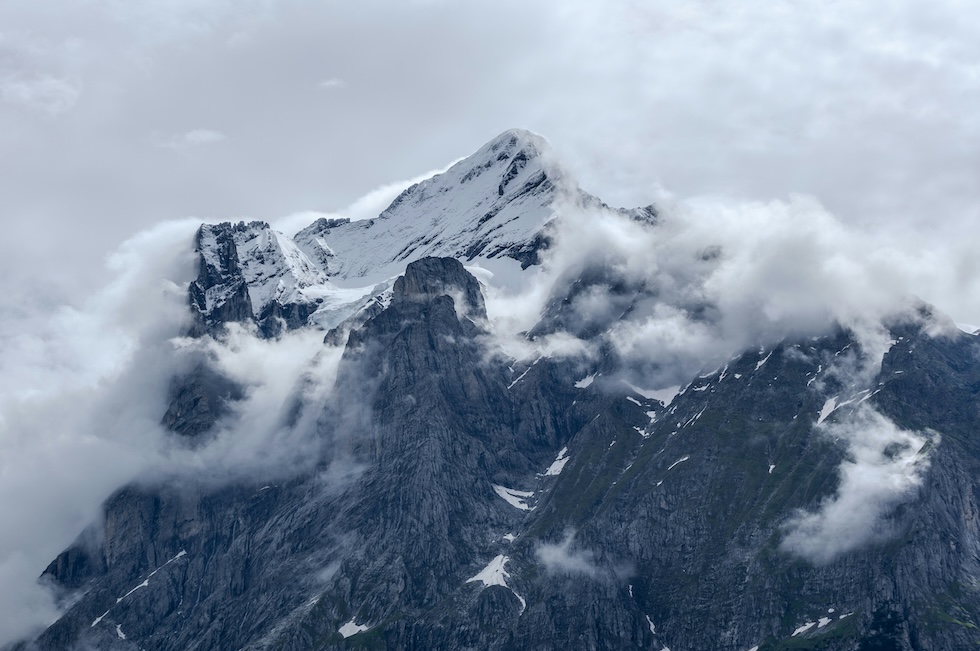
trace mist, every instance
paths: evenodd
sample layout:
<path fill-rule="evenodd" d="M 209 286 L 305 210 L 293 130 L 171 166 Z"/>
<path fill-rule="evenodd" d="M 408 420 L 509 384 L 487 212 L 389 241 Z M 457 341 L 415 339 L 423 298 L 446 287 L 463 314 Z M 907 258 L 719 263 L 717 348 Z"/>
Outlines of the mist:
<path fill-rule="evenodd" d="M 570 531 L 565 533 L 563 539 L 557 543 L 542 543 L 535 548 L 535 556 L 549 574 L 570 575 L 584 575 L 588 577 L 597 577 L 598 569 L 595 564 L 593 554 L 585 550 L 573 550 L 574 537 L 575 533 Z"/>
<path fill-rule="evenodd" d="M 313 329 L 291 332 L 276 340 L 261 340 L 254 328 L 231 324 L 225 337 L 192 339 L 180 336 L 189 324 L 187 285 L 196 272 L 193 235 L 200 223 L 188 220 L 161 224 L 128 240 L 107 260 L 114 279 L 79 308 L 63 307 L 49 318 L 39 314 L 31 327 L 3 343 L 0 403 L 0 533 L 0 643 L 17 639 L 51 623 L 59 616 L 51 595 L 37 580 L 44 568 L 89 524 L 99 520 L 102 502 L 115 490 L 130 482 L 154 483 L 187 477 L 198 483 L 218 485 L 239 481 L 259 482 L 311 471 L 323 452 L 318 420 L 336 379 L 342 348 L 323 345 L 323 332 Z M 161 425 L 171 383 L 201 359 L 244 391 L 200 444 L 180 439 Z M 349 469 L 334 469 L 331 481 L 348 478 Z"/>
<path fill-rule="evenodd" d="M 659 204 L 656 223 L 650 224 L 607 209 L 570 204 L 560 207 L 552 229 L 554 244 L 545 254 L 542 269 L 526 274 L 526 285 L 518 292 L 487 290 L 487 312 L 504 349 L 520 359 L 536 354 L 589 355 L 602 343 L 611 345 L 627 364 L 630 383 L 656 390 L 686 382 L 697 373 L 721 367 L 731 357 L 753 347 L 770 347 L 783 338 L 825 335 L 840 326 L 853 332 L 866 352 L 879 362 L 889 343 L 884 320 L 913 318 L 921 300 L 914 289 L 918 288 L 926 301 L 956 285 L 957 265 L 968 264 L 969 255 L 937 265 L 933 254 L 880 234 L 844 224 L 813 197 L 793 196 L 788 199 L 759 202 L 696 198 Z M 577 339 L 566 329 L 529 341 L 525 336 L 551 304 L 568 296 L 574 285 L 598 270 L 600 279 L 572 296 L 563 319 L 578 328 L 608 330 L 598 338 Z"/>

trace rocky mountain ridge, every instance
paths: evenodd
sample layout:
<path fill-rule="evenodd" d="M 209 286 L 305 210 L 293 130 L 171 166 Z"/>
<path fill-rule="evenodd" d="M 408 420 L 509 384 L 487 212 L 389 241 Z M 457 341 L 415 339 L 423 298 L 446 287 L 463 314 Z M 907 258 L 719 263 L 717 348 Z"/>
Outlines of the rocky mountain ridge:
<path fill-rule="evenodd" d="M 626 322 L 652 290 L 620 278 L 615 269 L 586 268 L 557 286 L 539 321 L 522 339 L 530 347 L 558 332 L 595 344 L 589 354 L 536 353 L 516 360 L 497 345 L 480 284 L 463 264 L 506 255 L 522 265 L 546 236 L 555 184 L 538 138 L 509 131 L 448 172 L 408 190 L 372 224 L 322 222 L 288 239 L 262 224 L 202 226 L 198 239 L 200 274 L 188 291 L 195 337 L 220 339 L 230 324 L 244 324 L 269 341 L 305 327 L 328 331 L 326 347 L 343 346 L 333 392 L 320 404 L 296 391 L 295 408 L 283 409 L 282 427 L 298 426 L 297 412 L 309 411 L 319 456 L 276 481 L 213 483 L 182 478 L 124 486 L 105 503 L 104 521 L 94 524 L 44 572 L 63 597 L 64 613 L 49 629 L 16 649 L 616 649 L 762 651 L 778 649 L 909 650 L 969 649 L 980 643 L 980 339 L 937 327 L 929 307 L 882 325 L 890 342 L 880 361 L 858 333 L 841 325 L 818 336 L 794 337 L 745 351 L 671 389 L 652 392 L 633 386 L 623 360 L 605 338 L 613 324 Z M 208 445 L 209 432 L 248 394 L 205 359 L 195 372 L 175 378 L 165 424 L 190 445 Z M 596 286 L 607 288 L 614 317 L 585 319 L 573 307 Z M 358 248 L 383 274 L 352 290 Z M 872 510 L 859 497 L 875 488 L 868 476 L 904 485 L 905 490 L 876 494 Z M 653 209 L 623 214 L 653 227 Z M 405 216 L 430 212 L 434 221 L 421 227 Z M 429 232 L 431 241 L 407 236 L 410 227 Z"/>

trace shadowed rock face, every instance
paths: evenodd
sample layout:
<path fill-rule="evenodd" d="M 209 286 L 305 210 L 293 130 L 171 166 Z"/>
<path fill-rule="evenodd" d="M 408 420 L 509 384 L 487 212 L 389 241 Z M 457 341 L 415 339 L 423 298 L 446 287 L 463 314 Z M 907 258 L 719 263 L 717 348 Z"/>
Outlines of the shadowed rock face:
<path fill-rule="evenodd" d="M 190 371 L 173 380 L 169 392 L 168 408 L 161 421 L 163 425 L 175 433 L 189 437 L 195 437 L 210 430 L 219 419 L 228 413 L 230 403 L 243 397 L 242 388 L 202 362 L 198 364 Z"/>
<path fill-rule="evenodd" d="M 406 269 L 405 274 L 397 279 L 394 285 L 393 304 L 408 303 L 427 303 L 440 296 L 457 294 L 462 297 L 462 305 L 458 306 L 464 313 L 473 315 L 478 318 L 486 319 L 486 310 L 479 284 L 473 276 L 467 272 L 460 262 L 451 258 L 435 258 L 429 257 L 410 264 Z"/>
<path fill-rule="evenodd" d="M 980 485 L 980 343 L 973 336 L 930 337 L 913 324 L 893 327 L 896 342 L 867 386 L 851 386 L 826 372 L 842 355 L 863 355 L 847 330 L 742 354 L 714 372 L 694 379 L 669 405 L 637 394 L 615 379 L 615 361 L 544 359 L 516 362 L 492 355 L 478 282 L 456 260 L 427 258 L 410 263 L 386 307 L 380 303 L 352 326 L 333 397 L 315 426 L 324 450 L 314 469 L 269 483 L 216 486 L 185 479 L 124 488 L 106 502 L 105 515 L 44 573 L 72 600 L 63 617 L 35 640 L 36 648 L 177 649 L 697 649 L 941 650 L 974 648 L 980 639 Z M 800 509 L 817 510 L 841 488 L 840 464 L 852 454 L 815 422 L 833 396 L 856 399 L 826 416 L 828 425 L 854 417 L 862 399 L 903 429 L 938 433 L 922 451 L 929 461 L 920 485 L 882 513 L 888 535 L 816 564 L 784 550 L 788 520 Z M 191 407 L 172 420 L 186 429 L 205 425 L 211 412 Z M 552 332 L 565 314 L 555 307 L 536 331 Z M 201 405 L 193 391 L 173 403 Z"/>

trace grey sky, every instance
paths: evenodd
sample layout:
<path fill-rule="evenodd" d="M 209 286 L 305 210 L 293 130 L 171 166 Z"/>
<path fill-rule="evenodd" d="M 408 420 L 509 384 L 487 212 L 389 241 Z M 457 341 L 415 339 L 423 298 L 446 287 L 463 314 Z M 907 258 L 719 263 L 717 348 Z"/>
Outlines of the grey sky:
<path fill-rule="evenodd" d="M 271 219 L 302 210 L 336 210 L 379 185 L 433 169 L 470 152 L 506 127 L 526 127 L 547 136 L 588 189 L 614 204 L 643 204 L 667 192 L 682 198 L 708 194 L 763 200 L 800 192 L 813 194 L 845 222 L 903 233 L 927 231 L 926 241 L 977 235 L 980 218 L 980 17 L 953 0 L 868 2 L 501 2 L 377 1 L 346 3 L 287 0 L 150 0 L 134 3 L 111 0 L 7 1 L 0 5 L 0 211 L 5 228 L 0 261 L 7 297 L 49 305 L 72 295 L 77 284 L 94 284 L 104 256 L 126 237 L 162 219 L 186 217 Z"/>

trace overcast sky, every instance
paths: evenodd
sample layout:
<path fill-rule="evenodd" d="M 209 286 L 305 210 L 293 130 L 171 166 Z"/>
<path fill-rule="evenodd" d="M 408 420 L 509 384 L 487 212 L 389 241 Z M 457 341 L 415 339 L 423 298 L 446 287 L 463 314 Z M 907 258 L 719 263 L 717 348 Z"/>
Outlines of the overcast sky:
<path fill-rule="evenodd" d="M 915 235 L 931 246 L 980 234 L 980 13 L 955 0 L 858 2 L 790 1 L 496 2 L 232 0 L 5 0 L 0 5 L 0 267 L 4 314 L 48 308 L 97 283 L 104 258 L 122 239 L 165 218 L 273 219 L 304 210 L 338 210 L 379 185 L 414 176 L 466 155 L 507 127 L 525 127 L 546 136 L 588 189 L 612 204 L 643 204 L 661 196 L 725 195 L 737 199 L 784 199 L 791 193 L 811 193 L 844 222 Z"/>

